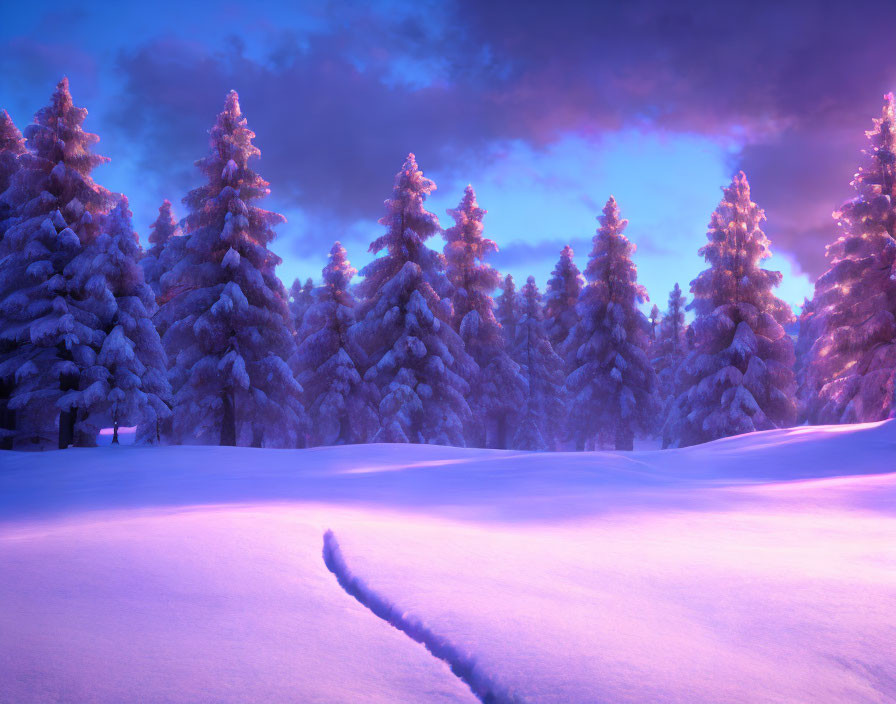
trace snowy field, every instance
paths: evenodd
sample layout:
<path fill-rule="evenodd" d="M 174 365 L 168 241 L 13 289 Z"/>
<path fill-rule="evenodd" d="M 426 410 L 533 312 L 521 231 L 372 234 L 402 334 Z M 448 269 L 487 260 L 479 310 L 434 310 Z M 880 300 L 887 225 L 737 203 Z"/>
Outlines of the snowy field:
<path fill-rule="evenodd" d="M 294 450 L 130 446 L 0 456 L 0 703 L 40 702 L 584 702 L 896 702 L 896 422 L 885 423 L 765 432 L 681 450 L 553 454 L 379 445 Z"/>

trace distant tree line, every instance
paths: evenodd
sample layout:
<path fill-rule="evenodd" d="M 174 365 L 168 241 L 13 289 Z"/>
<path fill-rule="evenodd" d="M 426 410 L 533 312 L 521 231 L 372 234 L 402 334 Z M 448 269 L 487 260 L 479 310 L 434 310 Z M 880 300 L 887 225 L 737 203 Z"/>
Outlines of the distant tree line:
<path fill-rule="evenodd" d="M 361 271 L 358 284 L 341 243 L 333 244 L 320 284 L 295 282 L 288 293 L 274 271 L 281 260 L 269 247 L 284 217 L 259 207 L 269 185 L 251 166 L 259 153 L 233 91 L 210 132 L 210 152 L 197 163 L 205 182 L 182 199 L 187 214 L 179 223 L 166 200 L 142 250 L 126 199 L 93 182 L 91 172 L 107 159 L 90 151 L 99 138 L 81 127 L 88 111 L 73 105 L 65 78 L 22 135 L 5 112 L 0 112 L 0 447 L 19 449 L 94 445 L 100 428 L 137 425 L 139 442 L 293 447 L 370 442 L 428 443 L 536 450 L 632 448 L 635 436 L 661 435 L 664 447 L 691 445 L 742 433 L 809 423 L 846 423 L 882 420 L 893 414 L 896 361 L 896 123 L 893 94 L 887 95 L 852 185 L 857 195 L 835 213 L 842 234 L 827 248 L 828 271 L 820 277 L 797 322 L 788 306 L 773 294 L 782 274 L 761 268 L 770 251 L 762 210 L 752 201 L 747 177 L 738 172 L 711 216 L 705 245 L 698 251 L 708 265 L 690 284 L 690 303 L 676 283 L 663 314 L 655 304 L 645 317 L 646 290 L 639 284 L 626 224 L 612 195 L 603 209 L 586 269 L 581 274 L 567 245 L 541 294 L 531 275 L 520 290 L 487 262 L 498 246 L 483 233 L 485 213 L 468 185 L 445 230 L 424 203 L 436 185 L 423 175 L 411 153 L 398 173 L 370 250 L 377 257 Z M 444 240 L 441 252 L 428 246 L 439 234 Z"/>

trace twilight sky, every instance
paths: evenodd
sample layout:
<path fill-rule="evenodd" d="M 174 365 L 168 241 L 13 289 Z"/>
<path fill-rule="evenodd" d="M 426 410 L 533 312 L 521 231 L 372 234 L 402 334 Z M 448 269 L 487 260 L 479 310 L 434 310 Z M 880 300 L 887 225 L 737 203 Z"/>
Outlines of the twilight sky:
<path fill-rule="evenodd" d="M 161 200 L 168 197 L 182 217 L 181 197 L 200 180 L 193 163 L 207 150 L 207 133 L 230 88 L 236 89 L 263 156 L 255 167 L 272 185 L 266 206 L 288 216 L 273 247 L 285 261 L 279 272 L 287 286 L 295 276 L 318 276 L 334 239 L 343 241 L 355 266 L 363 265 L 394 175 L 410 150 L 439 189 L 428 203 L 446 228 L 466 183 L 473 183 L 486 216 L 486 232 L 501 248 L 493 263 L 519 280 L 532 273 L 542 287 L 564 244 L 571 243 L 583 268 L 600 209 L 610 193 L 616 196 L 634 242 L 640 278 L 662 309 L 675 280 L 686 286 L 705 264 L 697 255 L 711 212 L 735 170 L 746 170 L 756 202 L 766 209 L 774 256 L 767 266 L 784 271 L 780 296 L 798 305 L 824 266 L 824 247 L 836 230 L 830 214 L 846 197 L 870 121 L 879 114 L 882 93 L 896 88 L 896 2 L 621 2 L 462 0 L 439 2 L 226 2 L 76 3 L 48 0 L 12 3 L 0 24 L 0 103 L 22 129 L 47 101 L 60 77 L 68 74 L 75 103 L 91 111 L 85 126 L 102 137 L 96 151 L 113 159 L 94 173 L 99 183 L 129 196 L 137 229 L 143 238 Z"/>

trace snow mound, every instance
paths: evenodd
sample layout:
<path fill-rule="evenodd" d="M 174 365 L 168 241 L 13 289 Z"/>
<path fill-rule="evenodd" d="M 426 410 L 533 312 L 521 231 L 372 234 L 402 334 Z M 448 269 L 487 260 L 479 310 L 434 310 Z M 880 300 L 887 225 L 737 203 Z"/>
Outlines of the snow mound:
<path fill-rule="evenodd" d="M 488 688 L 467 687 L 461 660 L 497 694 L 529 702 L 896 702 L 896 471 L 896 422 L 769 431 L 674 451 L 547 454 L 417 446 L 370 445 L 306 450 L 128 446 L 0 456 L 0 702 L 364 702 L 470 702 L 487 699 Z M 320 535 L 334 531 L 327 560 L 321 559 Z"/>

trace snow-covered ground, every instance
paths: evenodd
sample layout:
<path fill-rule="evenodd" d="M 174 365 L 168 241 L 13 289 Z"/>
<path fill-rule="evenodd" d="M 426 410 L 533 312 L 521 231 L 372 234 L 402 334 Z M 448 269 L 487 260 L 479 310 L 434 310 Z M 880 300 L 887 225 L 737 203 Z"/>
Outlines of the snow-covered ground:
<path fill-rule="evenodd" d="M 474 702 L 480 699 L 507 702 L 896 702 L 896 421 L 886 423 L 766 432 L 675 451 L 540 454 L 433 447 L 377 445 L 290 451 L 188 447 L 150 448 L 127 446 L 35 454 L 0 453 L 0 702 Z"/>

